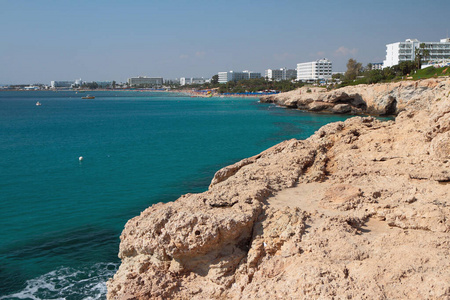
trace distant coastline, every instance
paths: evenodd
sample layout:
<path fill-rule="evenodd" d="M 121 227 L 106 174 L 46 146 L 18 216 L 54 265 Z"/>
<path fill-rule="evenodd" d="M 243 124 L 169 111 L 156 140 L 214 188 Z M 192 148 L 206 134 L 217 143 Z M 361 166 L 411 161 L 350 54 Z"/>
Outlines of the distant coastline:
<path fill-rule="evenodd" d="M 181 90 L 169 90 L 168 92 L 178 93 L 187 95 L 194 98 L 198 97 L 203 98 L 215 98 L 219 97 L 223 98 L 227 97 L 228 99 L 229 97 L 236 98 L 259 98 L 264 94 L 234 94 L 228 93 L 230 94 L 224 94 L 218 93 L 214 91 L 208 92 L 211 90 L 205 90 L 207 91 L 200 90 L 185 89 Z"/>
<path fill-rule="evenodd" d="M 208 91 L 187 89 L 177 90 L 165 90 L 157 89 L 153 90 L 149 89 L 87 89 L 79 90 L 61 89 L 53 90 L 49 89 L 45 90 L 34 90 L 12 89 L 0 89 L 0 92 L 60 92 L 70 92 L 83 93 L 90 92 L 88 93 L 101 92 L 149 92 L 172 93 L 183 94 L 189 97 L 196 98 L 255 98 L 259 98 L 267 95 L 271 95 L 274 93 L 228 93 L 224 94 L 213 92 L 208 93 Z"/>

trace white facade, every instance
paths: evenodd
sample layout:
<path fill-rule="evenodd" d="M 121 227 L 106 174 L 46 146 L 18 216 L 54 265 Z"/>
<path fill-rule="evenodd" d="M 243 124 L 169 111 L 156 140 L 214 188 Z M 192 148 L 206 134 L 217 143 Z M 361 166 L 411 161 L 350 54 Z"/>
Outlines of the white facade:
<path fill-rule="evenodd" d="M 332 62 L 325 58 L 311 62 L 301 63 L 297 64 L 297 80 L 305 81 L 326 80 L 330 80 L 332 76 Z"/>
<path fill-rule="evenodd" d="M 261 78 L 261 73 L 245 70 L 244 72 L 243 70 L 244 76 L 243 80 L 244 79 L 254 79 Z"/>
<path fill-rule="evenodd" d="M 383 63 L 372 63 L 372 70 L 379 70 L 383 69 Z"/>
<path fill-rule="evenodd" d="M 218 74 L 219 80 L 218 78 L 219 83 L 226 83 L 230 81 L 235 81 L 251 79 L 259 78 L 261 77 L 261 73 L 254 72 L 246 70 L 242 72 L 236 72 L 232 71 L 226 72 L 218 72 Z"/>
<path fill-rule="evenodd" d="M 209 83 L 210 81 L 210 79 L 206 79 L 202 77 L 200 78 L 192 78 L 192 84 L 202 84 Z"/>
<path fill-rule="evenodd" d="M 69 88 L 76 82 L 72 81 L 51 81 L 51 88 L 55 88 L 62 87 Z"/>
<path fill-rule="evenodd" d="M 180 79 L 176 78 L 174 79 L 164 79 L 164 83 L 168 85 L 179 84 L 180 84 L 181 78 Z"/>
<path fill-rule="evenodd" d="M 229 71 L 231 72 L 218 72 L 218 82 L 221 83 L 225 83 L 233 80 L 233 71 Z"/>
<path fill-rule="evenodd" d="M 399 42 L 386 45 L 387 48 L 386 53 L 386 59 L 383 63 L 383 68 L 391 67 L 400 63 L 404 61 L 414 61 L 415 57 L 415 49 L 419 47 L 420 43 L 417 39 L 408 39 L 404 42 Z"/>
<path fill-rule="evenodd" d="M 282 68 L 278 69 L 269 69 L 265 70 L 265 77 L 269 80 L 279 81 L 282 80 L 288 80 L 297 76 L 297 72 L 295 69 L 291 69 Z"/>
<path fill-rule="evenodd" d="M 297 76 L 297 70 L 295 69 L 285 69 L 284 80 L 288 80 L 295 79 Z"/>
<path fill-rule="evenodd" d="M 210 79 L 206 79 L 202 77 L 200 78 L 189 78 L 183 77 L 181 78 L 180 79 L 180 85 L 185 85 L 198 84 L 202 84 L 209 83 L 210 81 Z"/>
<path fill-rule="evenodd" d="M 25 90 L 37 90 L 41 89 L 37 86 L 33 86 L 32 85 L 24 87 Z"/>
<path fill-rule="evenodd" d="M 156 86 L 164 84 L 163 83 L 163 78 L 161 77 L 153 77 L 155 78 L 148 77 L 144 77 L 141 76 L 137 77 L 133 77 L 128 79 L 128 82 L 130 86 L 148 85 L 152 85 Z"/>
<path fill-rule="evenodd" d="M 283 74 L 282 69 L 269 69 L 265 70 L 265 78 L 269 79 L 267 80 L 271 80 L 278 81 L 283 80 Z"/>
<path fill-rule="evenodd" d="M 408 39 L 403 42 L 399 42 L 386 45 L 387 48 L 386 53 L 386 59 L 383 63 L 383 68 L 390 67 L 397 65 L 402 62 L 407 61 L 415 61 L 415 49 L 420 47 L 421 42 L 416 39 Z M 423 61 L 450 59 L 450 38 L 442 39 L 441 38 L 440 42 L 424 42 L 425 46 L 425 49 L 429 51 L 429 55 L 423 58 Z"/>
<path fill-rule="evenodd" d="M 180 80 L 180 84 L 181 86 L 188 85 L 192 84 L 192 78 L 181 77 Z"/>
<path fill-rule="evenodd" d="M 79 79 L 74 80 L 76 81 L 51 81 L 51 88 L 61 88 L 78 87 L 82 86 L 82 85 L 87 82 L 83 82 L 81 78 Z M 97 83 L 98 87 L 101 88 L 105 88 L 111 86 L 112 86 L 112 81 L 92 81 L 96 83 Z"/>
<path fill-rule="evenodd" d="M 249 79 L 248 76 L 248 72 L 244 73 L 245 72 L 233 72 L 232 75 L 233 75 L 232 79 L 233 81 L 237 81 Z"/>

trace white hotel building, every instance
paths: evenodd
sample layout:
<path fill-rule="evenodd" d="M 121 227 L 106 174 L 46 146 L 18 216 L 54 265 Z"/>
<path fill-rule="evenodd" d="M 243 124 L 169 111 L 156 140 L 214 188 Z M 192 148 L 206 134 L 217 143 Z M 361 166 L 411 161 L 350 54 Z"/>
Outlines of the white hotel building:
<path fill-rule="evenodd" d="M 311 62 L 301 63 L 297 64 L 297 81 L 305 81 L 326 80 L 330 80 L 332 77 L 332 62 L 325 58 Z"/>
<path fill-rule="evenodd" d="M 50 86 L 52 88 L 68 88 L 72 87 L 73 84 L 74 86 L 75 81 L 51 81 Z"/>
<path fill-rule="evenodd" d="M 386 53 L 386 59 L 383 63 L 383 68 L 390 67 L 397 65 L 402 62 L 407 61 L 415 61 L 415 49 L 420 47 L 421 42 L 416 39 L 408 39 L 403 42 L 399 42 L 386 45 L 387 48 Z M 450 59 L 450 38 L 440 39 L 440 42 L 423 42 L 425 45 L 425 49 L 429 51 L 429 55 L 422 60 L 425 61 L 440 61 Z"/>
<path fill-rule="evenodd" d="M 290 69 L 283 68 L 279 69 L 269 69 L 265 70 L 265 77 L 269 80 L 279 81 L 284 80 L 290 80 L 291 78 L 295 78 L 297 75 L 297 71 L 293 69 Z"/>
<path fill-rule="evenodd" d="M 163 84 L 163 78 L 161 77 L 154 77 L 138 76 L 140 77 L 136 77 L 128 78 L 128 84 L 131 86 L 147 85 L 156 86 L 162 86 Z"/>
<path fill-rule="evenodd" d="M 50 86 L 52 88 L 69 88 L 74 86 L 74 85 L 79 87 L 80 86 L 84 83 L 83 82 L 81 78 L 79 79 L 74 80 L 76 81 L 51 81 Z"/>
<path fill-rule="evenodd" d="M 199 84 L 209 83 L 210 81 L 209 79 L 201 78 L 193 78 L 181 77 L 180 80 L 180 85 L 182 86 L 186 85 Z"/>
<path fill-rule="evenodd" d="M 246 70 L 242 72 L 236 72 L 232 71 L 226 72 L 218 72 L 218 79 L 219 83 L 226 83 L 230 81 L 234 81 L 245 80 L 250 79 L 261 78 L 261 73 L 254 72 Z"/>

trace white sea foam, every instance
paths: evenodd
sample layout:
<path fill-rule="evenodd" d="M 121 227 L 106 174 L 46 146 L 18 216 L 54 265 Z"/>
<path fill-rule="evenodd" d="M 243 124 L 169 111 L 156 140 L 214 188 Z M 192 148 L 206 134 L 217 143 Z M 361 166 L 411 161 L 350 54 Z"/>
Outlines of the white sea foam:
<path fill-rule="evenodd" d="M 24 289 L 18 292 L 8 295 L 0 297 L 0 300 L 28 299 L 37 300 L 47 299 L 58 300 L 65 300 L 68 296 L 72 299 L 80 299 L 93 300 L 106 298 L 106 281 L 114 275 L 118 267 L 118 264 L 110 263 L 98 263 L 93 266 L 79 269 L 62 267 L 34 279 L 28 280 Z"/>

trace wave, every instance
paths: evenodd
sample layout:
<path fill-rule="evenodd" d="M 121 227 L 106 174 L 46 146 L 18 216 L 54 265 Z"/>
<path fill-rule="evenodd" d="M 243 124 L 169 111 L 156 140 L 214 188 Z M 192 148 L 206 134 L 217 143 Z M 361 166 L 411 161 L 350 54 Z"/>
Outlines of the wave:
<path fill-rule="evenodd" d="M 88 300 L 101 299 L 105 299 L 107 291 L 106 288 L 106 281 L 114 275 L 118 268 L 119 263 L 97 263 L 93 266 L 77 269 L 75 268 L 63 267 L 33 279 L 27 281 L 24 288 L 20 291 L 12 294 L 0 297 L 0 300 L 30 299 L 34 300 L 49 299 L 59 300 L 70 299 L 84 299 Z"/>

